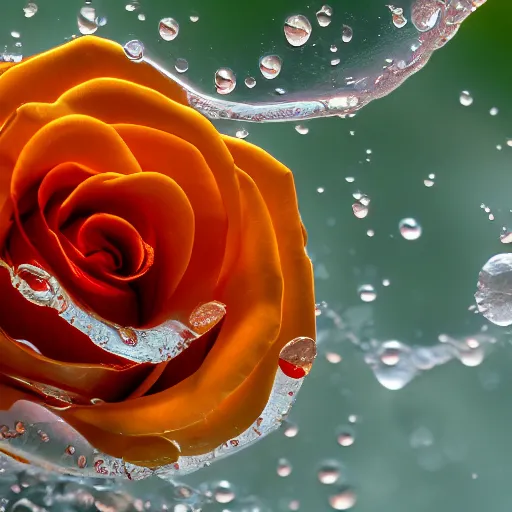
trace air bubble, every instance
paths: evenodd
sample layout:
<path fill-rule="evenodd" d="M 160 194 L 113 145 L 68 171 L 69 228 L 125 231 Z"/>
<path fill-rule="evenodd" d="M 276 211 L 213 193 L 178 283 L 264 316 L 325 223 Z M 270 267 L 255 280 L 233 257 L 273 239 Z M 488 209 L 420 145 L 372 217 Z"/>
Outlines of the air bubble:
<path fill-rule="evenodd" d="M 331 507 L 335 510 L 348 510 L 352 508 L 356 504 L 357 498 L 356 494 L 352 489 L 348 488 L 342 488 L 338 493 L 329 497 L 329 503 Z"/>
<path fill-rule="evenodd" d="M 284 30 L 285 36 L 289 44 L 295 47 L 303 46 L 307 42 L 310 37 L 312 29 L 310 22 L 304 15 L 292 15 L 287 18 L 284 25 Z"/>
<path fill-rule="evenodd" d="M 236 496 L 234 491 L 230 483 L 225 480 L 221 480 L 215 487 L 213 491 L 213 497 L 217 503 L 225 504 L 230 503 L 234 500 Z"/>

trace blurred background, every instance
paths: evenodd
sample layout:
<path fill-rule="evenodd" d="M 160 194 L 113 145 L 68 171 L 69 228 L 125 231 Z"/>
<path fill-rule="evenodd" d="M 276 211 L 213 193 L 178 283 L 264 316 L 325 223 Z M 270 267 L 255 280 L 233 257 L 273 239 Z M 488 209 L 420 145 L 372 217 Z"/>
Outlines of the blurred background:
<path fill-rule="evenodd" d="M 308 251 L 314 261 L 317 287 L 319 356 L 284 428 L 249 449 L 187 477 L 184 482 L 212 497 L 203 510 L 245 512 L 297 510 L 315 512 L 353 509 L 365 512 L 510 511 L 511 426 L 512 352 L 508 328 L 496 327 L 476 313 L 474 296 L 479 272 L 489 258 L 509 248 L 499 239 L 512 225 L 510 193 L 512 189 L 512 70 L 510 66 L 512 4 L 504 0 L 489 0 L 464 22 L 457 36 L 432 56 L 427 66 L 386 97 L 374 101 L 349 118 L 332 117 L 283 123 L 218 122 L 218 129 L 262 147 L 294 171 L 303 219 L 309 233 Z M 287 94 L 296 101 L 307 101 L 341 86 L 340 73 L 328 52 L 345 61 L 356 77 L 375 64 L 374 55 L 401 56 L 412 22 L 401 29 L 392 23 L 390 9 L 382 0 L 331 0 L 332 23 L 322 28 L 316 14 L 323 5 L 306 0 L 235 2 L 224 0 L 141 0 L 137 2 L 94 0 L 96 34 L 121 42 L 139 38 L 159 63 L 205 93 L 215 95 L 215 70 L 227 66 L 237 74 L 237 85 L 229 99 L 260 103 L 277 101 Z M 0 42 L 10 55 L 29 55 L 59 44 L 80 33 L 76 17 L 85 3 L 68 0 L 39 0 L 36 14 L 26 17 L 26 3 L 12 0 L 2 7 Z M 284 39 L 283 22 L 291 14 L 304 14 L 312 24 L 311 47 L 291 48 Z M 259 69 L 260 56 L 278 54 L 283 62 L 282 82 L 265 81 Z M 126 488 L 134 497 L 165 495 L 164 482 L 142 482 Z M 158 20 L 172 16 L 181 26 L 175 39 L 166 42 L 159 35 Z M 341 37 L 344 23 L 353 29 L 353 40 L 346 46 Z M 244 85 L 245 76 L 257 79 L 253 90 Z M 410 1 L 395 4 L 407 13 Z"/>

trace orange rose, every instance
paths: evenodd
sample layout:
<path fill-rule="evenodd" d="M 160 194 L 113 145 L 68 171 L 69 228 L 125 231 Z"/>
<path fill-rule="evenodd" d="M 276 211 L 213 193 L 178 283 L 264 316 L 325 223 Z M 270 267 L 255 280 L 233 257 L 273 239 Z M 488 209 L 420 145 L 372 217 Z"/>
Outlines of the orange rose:
<path fill-rule="evenodd" d="M 298 214 L 292 172 L 259 148 L 218 133 L 209 121 L 186 105 L 186 93 L 148 64 L 131 62 L 116 44 L 89 35 L 17 64 L 0 65 L 0 241 L 2 265 L 0 269 L 0 409 L 6 411 L 20 400 L 28 400 L 52 410 L 84 436 L 98 451 L 152 468 L 175 461 L 178 456 L 205 454 L 244 431 L 256 420 L 269 399 L 282 348 L 297 337 L 315 338 L 312 268 L 304 249 L 306 237 Z M 144 341 L 145 333 L 158 334 L 162 324 L 181 341 L 171 349 Z M 37 298 L 49 293 L 47 274 L 53 276 L 63 295 L 54 295 L 51 304 Z M 91 323 L 67 316 L 73 303 L 90 315 Z M 105 341 L 111 332 L 117 333 L 126 348 L 117 352 Z M 300 361 L 290 357 L 283 369 L 300 377 Z M 97 325 L 108 330 L 104 340 L 93 332 Z"/>

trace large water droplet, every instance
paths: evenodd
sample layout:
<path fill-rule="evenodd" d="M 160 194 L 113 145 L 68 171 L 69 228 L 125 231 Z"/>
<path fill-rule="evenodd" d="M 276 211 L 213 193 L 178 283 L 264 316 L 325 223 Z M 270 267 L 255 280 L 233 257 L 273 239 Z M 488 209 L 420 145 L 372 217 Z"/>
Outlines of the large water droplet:
<path fill-rule="evenodd" d="M 98 28 L 96 21 L 96 13 L 95 8 L 89 5 L 86 5 L 81 8 L 77 17 L 78 28 L 81 34 L 88 35 L 92 34 L 96 32 Z"/>
<path fill-rule="evenodd" d="M 328 5 L 323 5 L 320 10 L 316 13 L 317 20 L 319 25 L 322 27 L 326 27 L 330 24 L 332 20 L 331 17 L 333 12 L 332 8 Z"/>
<path fill-rule="evenodd" d="M 342 30 L 342 41 L 346 43 L 349 43 L 353 38 L 353 29 L 349 26 L 344 24 Z"/>
<path fill-rule="evenodd" d="M 483 267 L 479 274 L 479 278 L 475 295 L 476 303 L 481 314 L 491 322 L 500 326 L 507 326 L 512 325 L 512 254 L 506 253 L 493 256 Z"/>
<path fill-rule="evenodd" d="M 159 34 L 162 39 L 166 41 L 171 41 L 175 39 L 178 35 L 179 31 L 179 23 L 174 19 L 170 17 L 160 19 L 158 30 L 159 30 Z"/>
<path fill-rule="evenodd" d="M 142 61 L 144 56 L 144 46 L 142 42 L 138 40 L 131 40 L 126 43 L 123 47 L 125 53 L 130 60 L 137 61 Z"/>
<path fill-rule="evenodd" d="M 419 239 L 422 233 L 422 229 L 420 224 L 416 220 L 412 218 L 403 218 L 399 223 L 399 229 L 401 234 L 404 239 L 411 241 Z"/>
<path fill-rule="evenodd" d="M 268 55 L 261 58 L 259 63 L 259 67 L 262 74 L 265 78 L 269 79 L 273 79 L 277 77 L 281 71 L 282 66 L 282 62 L 281 58 L 277 55 Z"/>
<path fill-rule="evenodd" d="M 234 72 L 229 68 L 221 68 L 216 71 L 214 80 L 216 89 L 218 93 L 223 95 L 231 93 L 235 89 L 236 85 L 236 77 Z"/>
<path fill-rule="evenodd" d="M 441 11 L 439 0 L 416 0 L 412 6 L 411 15 L 411 20 L 416 29 L 420 32 L 425 32 L 434 28 L 439 20 Z"/>
<path fill-rule="evenodd" d="M 25 18 L 30 18 L 34 16 L 37 12 L 38 11 L 38 7 L 36 3 L 29 2 L 23 9 Z"/>
<path fill-rule="evenodd" d="M 304 15 L 292 15 L 287 18 L 284 25 L 284 31 L 287 41 L 293 46 L 298 47 L 304 45 L 310 37 L 312 29 L 310 22 Z"/>

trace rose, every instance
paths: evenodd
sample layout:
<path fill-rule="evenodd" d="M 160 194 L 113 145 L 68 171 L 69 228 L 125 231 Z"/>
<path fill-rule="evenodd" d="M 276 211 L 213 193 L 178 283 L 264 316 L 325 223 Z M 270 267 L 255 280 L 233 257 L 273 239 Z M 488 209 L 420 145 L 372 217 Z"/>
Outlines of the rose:
<path fill-rule="evenodd" d="M 98 449 L 125 460 L 152 467 L 172 462 L 180 455 L 204 454 L 248 428 L 265 407 L 276 373 L 280 351 L 292 338 L 315 336 L 312 267 L 304 249 L 306 238 L 298 211 L 292 173 L 264 151 L 248 143 L 219 134 L 208 120 L 186 105 L 185 92 L 148 64 L 131 62 L 117 44 L 94 37 L 84 37 L 17 64 L 4 64 L 0 71 L 0 241 L 2 260 L 12 269 L 0 268 L 0 351 L 0 409 L 6 410 L 22 398 L 53 409 Z M 150 329 L 170 319 L 185 319 L 199 304 L 217 301 L 226 306 L 226 316 L 174 359 L 153 364 L 136 362 L 102 349 L 79 329 L 64 320 L 57 311 L 26 300 L 21 282 L 44 294 L 49 284 L 22 268 L 35 268 L 54 277 L 74 302 L 112 326 Z"/>

